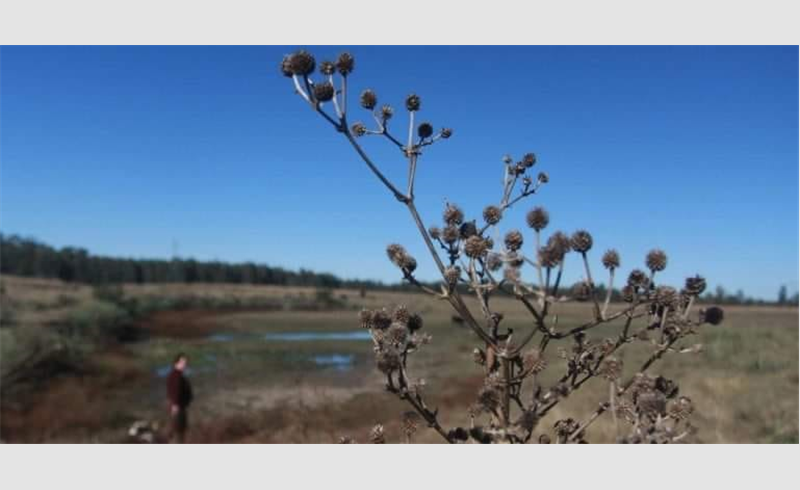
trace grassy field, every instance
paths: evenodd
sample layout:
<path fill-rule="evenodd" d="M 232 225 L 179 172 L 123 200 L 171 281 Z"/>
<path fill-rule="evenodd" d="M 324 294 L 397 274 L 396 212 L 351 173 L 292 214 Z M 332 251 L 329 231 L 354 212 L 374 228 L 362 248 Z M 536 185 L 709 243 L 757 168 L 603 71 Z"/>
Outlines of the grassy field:
<path fill-rule="evenodd" d="M 467 406 L 472 403 L 483 376 L 470 358 L 476 340 L 470 331 L 452 323 L 450 307 L 430 297 L 409 293 L 369 292 L 363 298 L 358 291 L 223 285 L 128 285 L 110 296 L 86 286 L 64 284 L 57 281 L 2 277 L 3 292 L 0 366 L 4 375 L 37 346 L 46 345 L 67 353 L 11 385 L 3 383 L 0 435 L 5 442 L 63 442 L 124 441 L 126 428 L 136 419 L 165 421 L 164 373 L 176 351 L 188 352 L 197 399 L 192 411 L 191 442 L 334 442 L 344 434 L 363 439 L 376 421 L 385 424 L 389 439 L 401 441 L 399 416 L 408 408 L 383 390 L 382 378 L 373 366 L 371 344 L 358 329 L 357 314 L 359 309 L 403 304 L 424 315 L 426 332 L 434 338 L 413 360 L 411 376 L 425 378 L 431 404 L 439 406 L 444 426 L 467 424 Z M 705 346 L 701 353 L 667 356 L 653 371 L 680 381 L 681 392 L 695 400 L 696 441 L 714 443 L 752 443 L 798 442 L 798 312 L 796 308 L 728 307 L 723 325 L 704 328 L 697 341 Z M 548 431 L 555 420 L 568 416 L 582 419 L 606 395 L 607 385 L 595 379 L 555 408 L 538 427 Z M 496 307 L 506 315 L 505 323 L 519 333 L 530 327 L 528 315 L 516 302 L 498 298 Z M 579 323 L 589 313 L 586 304 L 566 304 L 558 306 L 559 324 L 565 328 Z M 122 323 L 142 335 L 129 342 L 101 340 L 103 332 Z M 609 442 L 615 439 L 612 422 L 604 417 L 589 429 L 590 441 Z M 641 346 L 624 353 L 626 372 L 647 354 Z M 562 361 L 553 347 L 549 350 L 550 376 L 557 376 Z M 416 442 L 440 442 L 433 430 L 421 430 Z M 602 339 L 615 330 L 612 325 L 591 332 L 589 339 Z M 127 310 L 119 305 L 136 305 Z"/>

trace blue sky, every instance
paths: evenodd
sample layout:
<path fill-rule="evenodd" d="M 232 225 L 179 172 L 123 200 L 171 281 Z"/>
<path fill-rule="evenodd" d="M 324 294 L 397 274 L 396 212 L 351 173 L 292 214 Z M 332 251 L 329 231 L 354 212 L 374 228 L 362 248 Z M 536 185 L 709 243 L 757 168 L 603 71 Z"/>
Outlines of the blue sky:
<path fill-rule="evenodd" d="M 369 86 L 397 109 L 398 123 L 404 120 L 401 100 L 412 90 L 422 95 L 422 120 L 454 128 L 454 137 L 426 151 L 417 176 L 418 206 L 429 225 L 438 222 L 445 199 L 458 203 L 472 216 L 499 199 L 502 155 L 534 151 L 552 183 L 505 217 L 503 229 L 523 226 L 526 210 L 543 204 L 551 214 L 550 230 L 587 228 L 595 237 L 594 260 L 609 246 L 620 250 L 624 271 L 641 266 L 646 251 L 661 246 L 671 256 L 665 279 L 680 284 L 687 274 L 702 273 L 712 285 L 773 299 L 782 283 L 793 293 L 798 286 L 798 47 L 422 47 L 313 47 L 320 60 L 348 48 L 357 58 L 351 94 Z M 3 47 L 0 51 L 0 230 L 31 236 L 56 246 L 79 245 L 99 254 L 168 258 L 176 241 L 180 255 L 201 259 L 250 260 L 293 268 L 303 267 L 353 277 L 394 281 L 398 275 L 383 254 L 386 243 L 401 242 L 420 259 L 423 279 L 434 275 L 408 213 L 373 178 L 347 144 L 301 102 L 277 68 L 281 57 L 295 47 Z M 406 163 L 380 141 L 365 142 L 390 176 L 403 180 Z M 352 103 L 351 120 L 367 115 Z M 573 261 L 571 280 L 580 277 Z"/>

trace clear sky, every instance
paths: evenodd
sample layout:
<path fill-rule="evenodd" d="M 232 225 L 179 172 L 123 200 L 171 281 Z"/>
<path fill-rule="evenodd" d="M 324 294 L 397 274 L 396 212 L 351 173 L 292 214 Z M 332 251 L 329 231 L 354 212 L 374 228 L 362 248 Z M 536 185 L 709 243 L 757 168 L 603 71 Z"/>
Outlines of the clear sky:
<path fill-rule="evenodd" d="M 798 286 L 798 47 L 525 47 L 503 48 L 439 47 L 408 48 L 350 47 L 357 64 L 351 82 L 354 94 L 369 86 L 397 109 L 398 122 L 403 121 L 402 99 L 413 90 L 423 97 L 422 119 L 454 128 L 454 137 L 426 151 L 418 173 L 418 207 L 429 224 L 438 223 L 445 198 L 460 204 L 471 217 L 499 198 L 502 156 L 534 151 L 552 183 L 505 217 L 503 230 L 524 225 L 524 213 L 537 203 L 551 211 L 550 230 L 586 228 L 595 236 L 595 262 L 606 247 L 620 250 L 624 271 L 640 266 L 648 249 L 661 246 L 671 257 L 665 278 L 681 285 L 686 274 L 703 273 L 711 286 L 773 299 L 782 283 L 794 294 Z M 435 276 L 408 213 L 374 179 L 340 135 L 302 104 L 278 69 L 280 58 L 295 47 L 3 47 L 0 51 L 0 231 L 31 236 L 57 246 L 78 245 L 100 254 L 142 257 L 170 257 L 175 241 L 180 256 L 235 261 L 250 260 L 293 268 L 304 267 L 348 277 L 395 281 L 399 275 L 384 256 L 387 242 L 402 242 L 420 260 L 423 279 Z M 403 180 L 406 164 L 381 141 L 366 143 L 392 177 Z M 319 58 L 335 56 L 343 47 L 312 48 Z M 367 116 L 354 103 L 351 119 Z M 571 280 L 580 275 L 573 260 Z"/>

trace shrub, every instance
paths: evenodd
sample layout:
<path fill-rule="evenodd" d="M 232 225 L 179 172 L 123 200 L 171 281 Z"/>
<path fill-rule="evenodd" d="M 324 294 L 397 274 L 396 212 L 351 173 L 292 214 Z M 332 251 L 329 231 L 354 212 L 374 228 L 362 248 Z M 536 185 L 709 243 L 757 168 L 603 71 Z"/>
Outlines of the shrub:
<path fill-rule="evenodd" d="M 442 279 L 435 289 L 416 280 L 417 260 L 399 244 L 388 245 L 387 254 L 406 280 L 424 292 L 448 302 L 479 340 L 472 357 L 483 371 L 484 382 L 467 412 L 470 423 L 448 429 L 441 424 L 438 409 L 431 409 L 421 380 L 413 378 L 408 360 L 431 339 L 421 332 L 422 318 L 403 307 L 361 312 L 360 322 L 373 336 L 377 367 L 385 377 L 387 389 L 412 406 L 414 417 L 437 431 L 446 442 L 585 442 L 590 425 L 606 412 L 629 427 L 620 437 L 621 442 L 670 442 L 684 440 L 694 431 L 688 420 L 694 408 L 689 397 L 679 396 L 676 382 L 647 372 L 664 355 L 695 350 L 683 341 L 706 324 L 718 324 L 723 312 L 714 306 L 692 318 L 692 306 L 705 287 L 705 279 L 691 277 L 682 291 L 660 284 L 658 275 L 667 265 L 667 254 L 658 248 L 648 253 L 644 262 L 650 273 L 634 268 L 621 292 L 626 304 L 613 310 L 610 306 L 613 283 L 620 266 L 620 256 L 615 250 L 606 251 L 601 260 L 608 276 L 605 296 L 599 296 L 589 258 L 597 252 L 592 235 L 587 231 L 542 233 L 550 226 L 551 216 L 541 205 L 531 209 L 526 218 L 527 232 L 507 228 L 504 238 L 495 242 L 506 210 L 541 191 L 549 182 L 548 173 L 532 170 L 538 163 L 535 153 L 502 158 L 503 180 L 499 201 L 484 208 L 480 217 L 470 221 L 461 208 L 449 202 L 444 209 L 442 226 L 427 228 L 415 204 L 415 179 L 419 159 L 433 147 L 453 136 L 453 130 L 418 121 L 423 99 L 413 93 L 403 101 L 407 119 L 407 139 L 395 131 L 395 109 L 389 105 L 380 105 L 375 90 L 362 91 L 360 103 L 370 124 L 350 121 L 348 85 L 355 59 L 345 52 L 336 62 L 320 62 L 321 79 L 312 78 L 317 61 L 305 50 L 284 57 L 280 67 L 306 105 L 343 136 L 389 193 L 407 209 Z M 609 384 L 609 397 L 582 419 L 562 418 L 549 431 L 538 422 L 563 400 L 594 378 Z M 576 260 L 585 277 L 571 289 L 571 298 L 591 304 L 591 316 L 573 328 L 559 326 L 554 311 L 564 299 L 558 295 L 566 260 Z M 408 164 L 408 180 L 402 185 L 390 180 L 358 141 L 365 136 L 388 142 Z M 516 334 L 503 326 L 503 314 L 491 303 L 494 295 L 505 295 L 520 301 L 531 316 L 529 328 Z M 620 351 L 635 341 L 651 346 L 651 354 L 630 379 L 623 378 Z M 538 374 L 548 368 L 544 355 L 549 346 L 561 342 L 567 368 L 552 386 L 544 386 Z M 613 337 L 592 338 L 596 327 L 613 322 L 621 326 Z M 473 293 L 480 306 L 478 313 L 470 310 L 462 295 Z M 372 442 L 385 442 L 383 427 L 378 424 L 370 435 Z M 418 425 L 404 420 L 409 438 Z"/>

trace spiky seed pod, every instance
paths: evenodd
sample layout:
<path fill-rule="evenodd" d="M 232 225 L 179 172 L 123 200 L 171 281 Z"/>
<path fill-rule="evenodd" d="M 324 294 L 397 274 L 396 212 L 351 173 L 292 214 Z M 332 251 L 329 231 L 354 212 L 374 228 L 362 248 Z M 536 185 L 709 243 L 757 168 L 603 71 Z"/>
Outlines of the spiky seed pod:
<path fill-rule="evenodd" d="M 406 97 L 405 104 L 408 111 L 413 112 L 418 111 L 421 106 L 421 100 L 419 96 L 415 94 L 411 94 Z"/>
<path fill-rule="evenodd" d="M 372 312 L 371 324 L 373 329 L 383 330 L 388 329 L 392 322 L 392 319 L 388 312 L 384 309 L 376 310 Z"/>
<path fill-rule="evenodd" d="M 394 113 L 394 112 L 393 108 L 389 105 L 383 105 L 381 108 L 381 116 L 384 121 L 391 119 Z"/>
<path fill-rule="evenodd" d="M 408 329 L 413 333 L 419 330 L 423 327 L 423 319 L 419 314 L 415 313 L 410 315 L 407 322 Z"/>
<path fill-rule="evenodd" d="M 523 367 L 525 372 L 536 374 L 543 371 L 547 366 L 547 362 L 543 357 L 540 350 L 536 348 L 532 348 L 523 355 Z"/>
<path fill-rule="evenodd" d="M 417 131 L 418 134 L 421 139 L 425 139 L 432 136 L 434 130 L 431 124 L 427 122 L 423 122 L 418 126 Z"/>
<path fill-rule="evenodd" d="M 502 218 L 502 213 L 501 209 L 497 206 L 493 205 L 488 205 L 483 211 L 483 217 L 485 222 L 489 225 L 494 225 L 498 223 Z"/>
<path fill-rule="evenodd" d="M 392 316 L 395 321 L 400 323 L 407 326 L 410 316 L 410 312 L 405 305 L 399 305 L 393 310 Z"/>
<path fill-rule="evenodd" d="M 712 306 L 701 310 L 701 318 L 703 322 L 708 323 L 712 325 L 718 325 L 723 321 L 724 317 L 724 312 L 722 308 L 716 306 Z"/>
<path fill-rule="evenodd" d="M 412 273 L 416 270 L 417 266 L 417 262 L 414 257 L 410 255 L 404 256 L 402 261 L 399 265 L 403 271 L 408 273 Z"/>
<path fill-rule="evenodd" d="M 505 235 L 504 242 L 507 249 L 511 251 L 517 251 L 522 247 L 523 243 L 523 237 L 521 233 L 516 230 L 512 230 Z"/>
<path fill-rule="evenodd" d="M 391 244 L 387 246 L 386 251 L 387 255 L 392 262 L 399 267 L 403 261 L 404 256 L 408 255 L 407 251 L 402 245 L 396 244 Z"/>
<path fill-rule="evenodd" d="M 582 281 L 575 284 L 572 289 L 572 294 L 574 299 L 578 301 L 585 301 L 589 299 L 591 294 L 591 290 L 589 286 L 586 282 Z"/>
<path fill-rule="evenodd" d="M 584 230 L 579 230 L 572 234 L 571 241 L 570 241 L 572 249 L 578 252 L 582 253 L 586 253 L 591 249 L 593 244 L 593 240 L 591 235 L 588 231 Z"/>
<path fill-rule="evenodd" d="M 485 240 L 487 247 L 490 250 L 494 248 L 494 240 L 490 237 L 486 237 Z"/>
<path fill-rule="evenodd" d="M 370 89 L 365 89 L 361 94 L 360 99 L 360 103 L 363 108 L 370 110 L 374 109 L 377 103 L 377 96 L 374 91 Z"/>
<path fill-rule="evenodd" d="M 357 122 L 352 125 L 351 131 L 354 136 L 359 137 L 363 136 L 367 133 L 367 129 L 365 125 L 361 122 Z"/>
<path fill-rule="evenodd" d="M 382 349 L 376 353 L 376 364 L 378 369 L 385 374 L 390 374 L 400 369 L 401 363 L 401 357 L 394 349 Z"/>
<path fill-rule="evenodd" d="M 403 346 L 407 341 L 409 336 L 409 332 L 404 323 L 397 322 L 393 322 L 387 331 L 387 337 L 389 341 L 398 346 Z"/>
<path fill-rule="evenodd" d="M 655 304 L 662 307 L 671 309 L 675 311 L 678 305 L 678 294 L 675 288 L 668 286 L 658 286 L 655 291 Z"/>
<path fill-rule="evenodd" d="M 452 128 L 443 128 L 441 131 L 441 135 L 442 139 L 448 139 L 452 136 L 453 132 Z"/>
<path fill-rule="evenodd" d="M 682 396 L 670 403 L 668 410 L 668 416 L 677 420 L 687 420 L 694 410 L 694 407 L 690 397 Z"/>
<path fill-rule="evenodd" d="M 287 77 L 291 78 L 294 74 L 292 67 L 291 58 L 292 55 L 286 55 L 282 60 L 280 68 L 283 75 Z"/>
<path fill-rule="evenodd" d="M 548 247 L 552 247 L 555 251 L 559 253 L 562 259 L 571 249 L 571 241 L 568 236 L 564 233 L 560 231 L 556 231 L 548 240 L 547 245 Z"/>
<path fill-rule="evenodd" d="M 454 225 L 449 225 L 444 228 L 442 234 L 442 238 L 446 243 L 451 244 L 457 242 L 460 236 L 460 231 L 458 227 Z"/>
<path fill-rule="evenodd" d="M 658 376 L 655 380 L 655 389 L 661 392 L 668 398 L 673 398 L 678 395 L 679 390 L 679 386 L 673 380 L 666 378 L 662 376 Z"/>
<path fill-rule="evenodd" d="M 528 153 L 523 156 L 522 161 L 523 165 L 528 168 L 532 167 L 536 162 L 536 155 L 533 153 Z"/>
<path fill-rule="evenodd" d="M 428 232 L 431 238 L 435 240 L 439 240 L 441 237 L 441 229 L 437 227 L 432 227 L 430 228 L 429 228 Z"/>
<path fill-rule="evenodd" d="M 637 398 L 636 403 L 640 412 L 646 415 L 653 417 L 666 414 L 667 398 L 663 393 L 654 390 L 641 393 Z"/>
<path fill-rule="evenodd" d="M 479 391 L 477 402 L 480 408 L 488 412 L 493 412 L 498 408 L 501 402 L 501 396 L 499 391 L 493 386 L 485 386 Z"/>
<path fill-rule="evenodd" d="M 662 271 L 666 268 L 667 262 L 667 256 L 665 252 L 659 249 L 653 249 L 647 254 L 645 262 L 648 268 L 653 272 L 657 272 Z"/>
<path fill-rule="evenodd" d="M 456 205 L 448 203 L 443 214 L 443 218 L 446 224 L 451 225 L 459 225 L 463 222 L 464 216 L 463 211 Z"/>
<path fill-rule="evenodd" d="M 622 374 L 623 365 L 622 361 L 616 358 L 610 357 L 603 361 L 600 368 L 600 372 L 604 378 L 610 381 L 614 381 L 620 378 Z"/>
<path fill-rule="evenodd" d="M 457 283 L 461 275 L 461 269 L 457 266 L 451 266 L 445 269 L 444 276 L 447 283 L 452 286 Z"/>
<path fill-rule="evenodd" d="M 315 58 L 308 52 L 304 50 L 300 50 L 290 55 L 290 64 L 291 70 L 294 75 L 307 76 L 313 73 L 316 65 Z"/>
<path fill-rule="evenodd" d="M 372 319 L 373 313 L 371 310 L 363 309 L 359 312 L 359 322 L 361 327 L 367 329 L 372 328 Z"/>
<path fill-rule="evenodd" d="M 336 67 L 340 74 L 344 76 L 348 75 L 353 72 L 354 66 L 354 59 L 351 54 L 347 52 L 343 52 L 338 56 L 336 63 Z"/>
<path fill-rule="evenodd" d="M 327 61 L 322 61 L 320 64 L 320 72 L 324 75 L 328 76 L 334 74 L 336 69 L 334 63 L 326 60 Z"/>
<path fill-rule="evenodd" d="M 320 102 L 327 102 L 333 99 L 335 90 L 333 86 L 330 82 L 326 81 L 314 85 L 313 91 L 315 99 Z"/>
<path fill-rule="evenodd" d="M 693 296 L 698 296 L 704 292 L 706 288 L 706 280 L 702 277 L 696 274 L 696 276 L 687 278 L 685 284 L 685 290 L 686 294 Z"/>
<path fill-rule="evenodd" d="M 541 184 L 545 184 L 549 182 L 549 177 L 547 173 L 545 172 L 539 172 L 537 179 Z"/>
<path fill-rule="evenodd" d="M 499 254 L 493 253 L 487 256 L 486 262 L 486 266 L 489 270 L 493 272 L 499 270 L 503 264 L 502 259 Z"/>
<path fill-rule="evenodd" d="M 549 268 L 553 268 L 559 265 L 560 261 L 560 256 L 554 248 L 549 246 L 543 247 L 538 251 L 538 259 L 540 264 L 544 267 Z"/>
<path fill-rule="evenodd" d="M 478 234 L 478 231 L 474 220 L 472 221 L 465 222 L 459 227 L 460 238 L 465 239 Z"/>
<path fill-rule="evenodd" d="M 473 235 L 466 240 L 464 244 L 464 251 L 467 256 L 474 259 L 477 259 L 482 257 L 486 254 L 487 250 L 486 244 L 484 239 L 477 235 Z"/>
<path fill-rule="evenodd" d="M 621 290 L 621 296 L 624 301 L 630 303 L 634 301 L 635 297 L 635 291 L 634 287 L 629 284 L 624 286 Z"/>
<path fill-rule="evenodd" d="M 646 290 L 649 286 L 649 279 L 646 273 L 639 269 L 635 269 L 630 272 L 627 283 L 634 288 L 638 287 Z"/>
<path fill-rule="evenodd" d="M 540 231 L 548 225 L 549 221 L 549 213 L 542 207 L 535 207 L 527 214 L 526 219 L 528 226 L 536 231 Z"/>
<path fill-rule="evenodd" d="M 473 360 L 477 365 L 481 365 L 481 366 L 485 365 L 486 361 L 486 357 L 485 352 L 478 348 L 474 348 L 472 355 Z"/>
<path fill-rule="evenodd" d="M 613 249 L 608 249 L 602 257 L 602 262 L 604 267 L 608 269 L 614 269 L 619 268 L 620 264 L 620 257 L 618 252 Z"/>
<path fill-rule="evenodd" d="M 384 444 L 386 443 L 384 426 L 381 424 L 376 424 L 371 430 L 369 436 L 370 442 L 374 444 Z"/>

